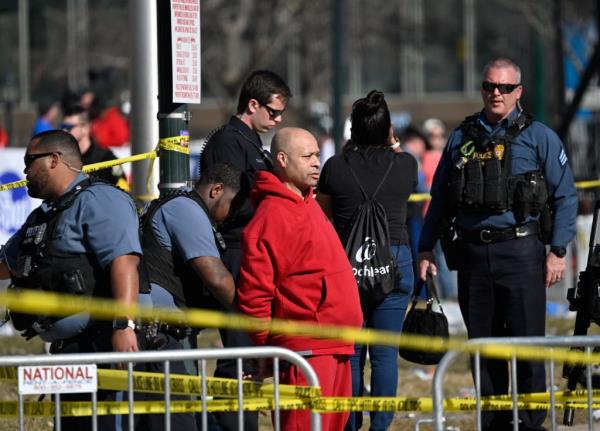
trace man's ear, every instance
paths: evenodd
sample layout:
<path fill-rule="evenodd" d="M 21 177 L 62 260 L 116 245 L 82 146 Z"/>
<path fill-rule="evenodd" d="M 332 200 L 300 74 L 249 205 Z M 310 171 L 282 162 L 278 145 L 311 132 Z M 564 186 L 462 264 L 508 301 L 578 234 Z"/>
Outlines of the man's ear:
<path fill-rule="evenodd" d="M 278 152 L 276 155 L 276 160 L 280 165 L 281 167 L 285 168 L 287 165 L 287 155 L 283 152 Z"/>
<path fill-rule="evenodd" d="M 253 114 L 260 108 L 260 104 L 257 99 L 251 98 L 253 99 L 250 99 L 247 106 L 247 111 L 250 113 L 248 114 Z"/>
<path fill-rule="evenodd" d="M 57 153 L 53 154 L 52 153 L 50 160 L 50 169 L 54 169 L 59 165 L 59 161 L 60 163 L 59 157 L 62 157 Z"/>
<path fill-rule="evenodd" d="M 209 192 L 209 196 L 212 200 L 217 198 L 223 193 L 224 189 L 224 184 L 222 183 L 215 183 L 217 184 L 212 184 Z"/>

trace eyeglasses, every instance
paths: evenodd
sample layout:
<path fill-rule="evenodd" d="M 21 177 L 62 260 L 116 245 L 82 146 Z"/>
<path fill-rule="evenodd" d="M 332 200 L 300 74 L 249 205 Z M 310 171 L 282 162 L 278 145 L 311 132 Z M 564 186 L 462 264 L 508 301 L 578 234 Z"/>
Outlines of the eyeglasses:
<path fill-rule="evenodd" d="M 88 123 L 80 123 L 70 124 L 64 123 L 60 124 L 59 129 L 67 132 L 71 132 L 72 129 L 79 126 L 83 126 L 87 124 Z"/>
<path fill-rule="evenodd" d="M 501 94 L 508 94 L 513 92 L 517 87 L 521 86 L 521 84 L 500 84 L 484 81 L 482 84 L 482 89 L 487 92 L 493 92 L 497 88 Z"/>
<path fill-rule="evenodd" d="M 43 157 L 46 157 L 53 154 L 57 154 L 61 155 L 61 152 L 58 152 L 54 151 L 56 152 L 51 152 L 32 154 L 25 154 L 24 159 L 24 163 L 26 168 L 29 168 L 32 163 L 36 160 Z"/>
<path fill-rule="evenodd" d="M 263 104 L 259 102 L 260 105 L 264 107 L 267 111 L 271 119 L 274 119 L 278 117 L 282 116 L 285 111 L 285 108 L 281 110 L 275 109 L 271 107 L 266 104 Z"/>

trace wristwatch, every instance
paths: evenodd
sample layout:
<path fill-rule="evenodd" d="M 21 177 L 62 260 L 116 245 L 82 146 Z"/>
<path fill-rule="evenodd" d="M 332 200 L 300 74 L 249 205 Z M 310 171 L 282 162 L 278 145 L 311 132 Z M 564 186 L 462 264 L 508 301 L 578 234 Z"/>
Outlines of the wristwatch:
<path fill-rule="evenodd" d="M 550 249 L 551 252 L 557 256 L 557 257 L 562 258 L 566 255 L 567 251 L 566 247 L 560 246 L 551 246 Z"/>
<path fill-rule="evenodd" d="M 129 328 L 135 330 L 136 326 L 135 322 L 133 320 L 129 319 L 126 317 L 121 317 L 114 320 L 113 321 L 113 329 L 122 330 Z"/>

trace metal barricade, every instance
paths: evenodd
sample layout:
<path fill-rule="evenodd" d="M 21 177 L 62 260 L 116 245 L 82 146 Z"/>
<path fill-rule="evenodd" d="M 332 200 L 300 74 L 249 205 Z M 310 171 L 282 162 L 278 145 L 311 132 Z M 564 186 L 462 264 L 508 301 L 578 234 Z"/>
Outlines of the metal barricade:
<path fill-rule="evenodd" d="M 129 430 L 133 431 L 135 426 L 133 410 L 134 402 L 134 386 L 133 371 L 134 363 L 162 362 L 164 366 L 165 431 L 171 431 L 170 414 L 171 395 L 170 386 L 170 362 L 175 361 L 198 361 L 199 378 L 201 376 L 201 418 L 202 430 L 206 430 L 208 426 L 206 368 L 206 361 L 220 359 L 237 359 L 238 430 L 244 430 L 244 413 L 243 409 L 244 399 L 242 383 L 242 360 L 249 358 L 261 359 L 266 358 L 273 360 L 274 407 L 273 422 L 275 431 L 280 429 L 280 411 L 279 407 L 280 395 L 279 378 L 280 360 L 287 361 L 297 366 L 306 378 L 309 387 L 319 387 L 319 381 L 315 372 L 307 361 L 295 352 L 280 347 L 253 347 L 249 348 L 207 349 L 150 352 L 120 353 L 89 353 L 33 356 L 12 356 L 0 357 L 0 367 L 37 366 L 103 364 L 127 364 L 128 378 L 127 398 L 129 407 L 128 420 Z M 24 431 L 24 403 L 23 394 L 18 395 L 18 412 L 19 430 Z M 321 419 L 319 413 L 311 411 L 310 426 L 313 431 L 321 431 Z M 92 430 L 97 431 L 97 401 L 96 394 L 92 392 Z M 55 429 L 60 431 L 60 395 L 55 396 Z"/>
<path fill-rule="evenodd" d="M 600 336 L 552 337 L 546 337 L 483 338 L 470 340 L 469 345 L 482 346 L 493 344 L 498 345 L 519 345 L 551 347 L 582 347 L 587 354 L 592 354 L 593 347 L 600 346 Z M 445 422 L 444 411 L 444 402 L 443 383 L 446 374 L 453 362 L 464 353 L 450 349 L 444 356 L 437 367 L 434 375 L 432 392 L 433 400 L 433 422 L 435 431 L 443 431 Z M 550 414 L 552 431 L 556 431 L 557 427 L 556 412 L 555 368 L 556 364 L 553 359 L 548 359 L 546 370 L 549 375 L 548 380 L 550 399 Z M 517 358 L 513 355 L 510 362 L 510 383 L 512 404 L 513 430 L 518 431 L 518 389 L 516 381 L 517 373 Z M 474 367 L 474 380 L 476 403 L 476 426 L 478 431 L 482 429 L 481 418 L 480 363 L 481 356 L 478 349 L 473 355 Z M 587 416 L 588 430 L 593 430 L 592 367 L 590 363 L 586 366 Z"/>

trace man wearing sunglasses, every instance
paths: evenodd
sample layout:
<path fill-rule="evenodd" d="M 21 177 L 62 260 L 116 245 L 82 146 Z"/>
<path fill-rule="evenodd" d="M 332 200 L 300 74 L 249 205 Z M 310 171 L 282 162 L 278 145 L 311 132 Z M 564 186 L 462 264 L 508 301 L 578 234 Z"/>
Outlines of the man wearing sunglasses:
<path fill-rule="evenodd" d="M 82 164 L 80 150 L 74 137 L 65 131 L 51 130 L 34 136 L 28 146 L 24 160 L 29 195 L 43 200 L 42 204 L 29 215 L 25 223 L 0 251 L 0 279 L 11 278 L 13 288 L 17 290 L 26 289 L 41 290 L 73 295 L 111 298 L 124 305 L 134 304 L 139 298 L 138 264 L 142 252 L 138 235 L 138 219 L 134 203 L 129 195 L 109 184 L 92 180 L 81 173 Z M 82 312 L 65 317 L 39 316 L 10 312 L 12 323 L 27 339 L 37 336 L 51 344 L 51 353 L 72 353 L 110 351 L 130 352 L 138 350 L 133 315 L 122 315 L 113 321 L 95 321 L 88 313 Z M 91 418 L 62 418 L 62 429 L 71 430 L 91 429 Z M 99 429 L 115 429 L 115 416 L 99 418 Z M 99 391 L 98 400 L 114 401 L 114 393 Z M 89 395 L 64 395 L 63 400 L 90 400 Z M 139 295 L 140 299 L 145 296 L 150 304 L 149 295 Z"/>
<path fill-rule="evenodd" d="M 523 111 L 519 102 L 523 92 L 520 67 L 506 57 L 489 61 L 484 69 L 481 92 L 484 107 L 482 111 L 466 119 L 451 135 L 435 175 L 431 191 L 432 198 L 420 239 L 419 270 L 423 281 L 427 270 L 436 271 L 432 250 L 437 240 L 441 240 L 448 266 L 458 270 L 458 295 L 460 308 L 467 327 L 469 338 L 519 336 L 545 336 L 546 289 L 564 277 L 566 247 L 574 236 L 577 210 L 577 197 L 572 174 L 563 144 L 555 133 Z M 509 380 L 507 361 L 481 360 L 481 395 L 508 394 Z M 519 361 L 517 368 L 517 386 L 520 393 L 546 392 L 544 363 Z M 483 430 L 512 430 L 512 412 L 487 412 L 482 415 Z M 546 412 L 521 410 L 519 430 L 542 430 Z M 551 246 L 547 254 L 545 243 Z"/>
<path fill-rule="evenodd" d="M 243 84 L 240 92 L 236 114 L 230 118 L 229 122 L 210 134 L 200 160 L 200 171 L 202 172 L 210 166 L 219 163 L 229 163 L 239 168 L 247 177 L 251 185 L 254 183 L 254 173 L 264 170 L 272 171 L 273 167 L 270 153 L 264 149 L 259 135 L 267 132 L 281 123 L 288 101 L 292 96 L 290 90 L 282 78 L 273 72 L 266 70 L 259 70 L 250 74 Z M 251 203 L 247 199 L 235 218 L 220 228 L 227 247 L 222 260 L 237 281 L 240 265 L 242 255 L 240 241 L 242 231 L 254 213 Z M 234 331 L 220 330 L 224 347 L 248 346 L 253 344 L 247 334 Z M 221 377 L 236 377 L 236 361 L 224 360 L 218 362 L 215 375 Z M 221 415 L 220 425 L 223 430 L 237 429 L 237 415 L 225 413 Z M 245 430 L 256 430 L 258 426 L 256 414 L 246 414 Z M 247 374 L 254 374 L 254 370 L 248 369 L 245 364 Z"/>
<path fill-rule="evenodd" d="M 83 165 L 85 165 L 114 160 L 117 158 L 112 151 L 99 147 L 90 134 L 90 126 L 89 115 L 86 109 L 79 105 L 73 105 L 65 109 L 63 118 L 60 129 L 70 133 L 76 138 L 81 152 Z M 128 191 L 128 184 L 121 164 L 110 168 L 104 169 L 91 173 L 91 176 L 99 177 Z"/>

